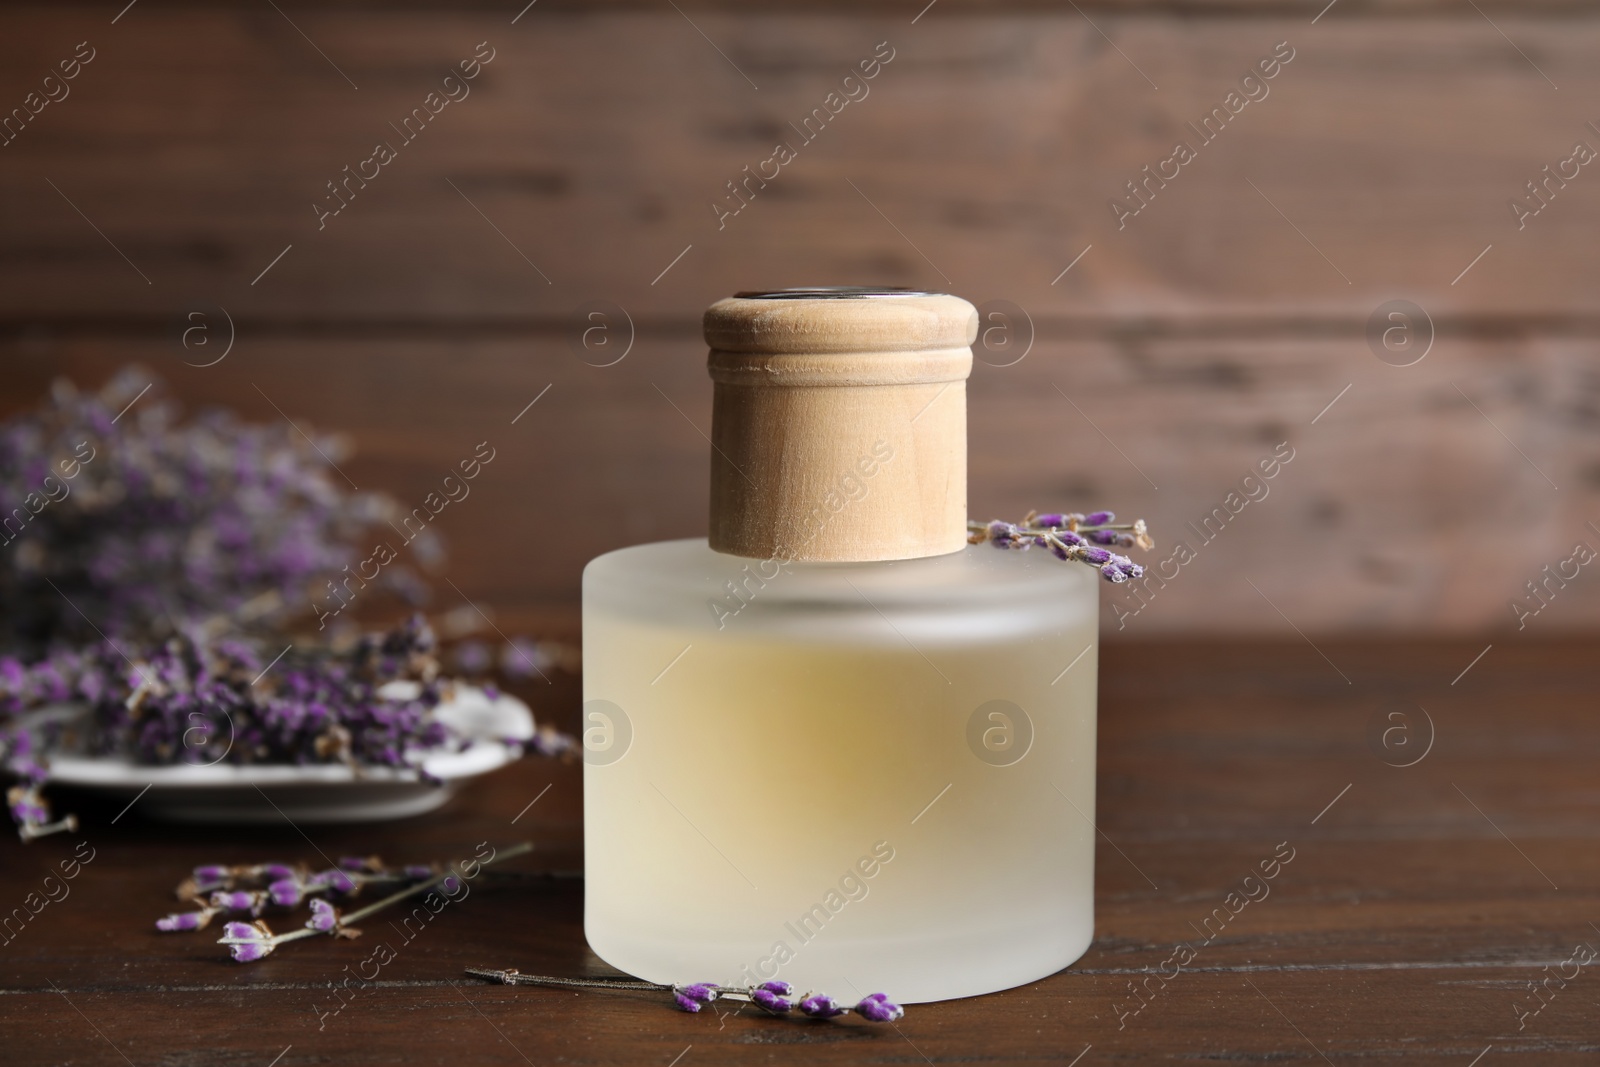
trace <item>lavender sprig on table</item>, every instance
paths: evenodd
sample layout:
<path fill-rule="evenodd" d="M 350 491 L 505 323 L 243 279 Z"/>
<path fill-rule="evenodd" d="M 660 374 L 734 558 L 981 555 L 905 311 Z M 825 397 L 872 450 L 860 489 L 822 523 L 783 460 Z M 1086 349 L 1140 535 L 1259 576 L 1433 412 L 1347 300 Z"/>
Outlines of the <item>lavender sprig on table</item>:
<path fill-rule="evenodd" d="M 492 861 L 522 854 L 533 846 L 524 844 L 480 860 L 471 860 L 452 865 L 436 863 L 388 867 L 376 856 L 340 858 L 334 868 L 314 872 L 304 864 L 199 865 L 174 890 L 178 900 L 193 905 L 196 910 L 173 913 L 155 921 L 158 931 L 181 932 L 205 929 L 217 916 L 291 913 L 304 905 L 311 911 L 306 927 L 314 932 L 334 932 L 335 925 L 349 931 L 349 924 L 395 901 L 440 885 L 448 896 L 458 892 L 458 874 L 469 881 Z M 345 916 L 333 903 L 347 904 L 368 886 L 405 886 L 371 907 Z M 270 928 L 250 923 L 236 923 L 250 931 L 235 930 L 233 935 L 251 944 L 271 937 Z M 534 877 L 578 878 L 582 873 L 568 870 L 535 871 Z M 526 874 L 504 874 L 508 878 L 527 878 Z M 278 936 L 277 943 L 291 938 Z"/>
<path fill-rule="evenodd" d="M 904 1016 L 904 1009 L 882 993 L 872 993 L 852 1006 L 842 1005 L 826 994 L 809 993 L 796 997 L 794 989 L 788 982 L 771 981 L 755 986 L 725 986 L 709 982 L 664 984 L 625 979 L 580 979 L 526 975 L 515 969 L 466 968 L 466 973 L 478 978 L 507 985 L 530 985 L 670 993 L 677 1009 L 695 1014 L 719 999 L 749 1002 L 776 1016 L 788 1016 L 795 1011 L 808 1018 L 827 1019 L 853 1012 L 872 1022 L 892 1022 Z"/>
<path fill-rule="evenodd" d="M 1079 561 L 1097 567 L 1108 582 L 1117 583 L 1142 577 L 1145 569 L 1125 556 L 1100 546 L 1137 547 L 1147 551 L 1155 547 L 1143 518 L 1129 524 L 1115 524 L 1113 512 L 1098 511 L 1090 513 L 1030 513 L 1018 524 L 996 520 L 988 522 L 968 521 L 968 544 L 991 543 L 997 548 L 1025 550 L 1035 546 L 1047 549 L 1059 559 Z"/>
<path fill-rule="evenodd" d="M 410 865 L 392 872 L 373 860 L 341 861 L 339 868 L 309 876 L 303 868 L 273 864 L 250 867 L 200 867 L 178 887 L 179 896 L 196 893 L 200 885 L 235 885 L 242 879 L 258 882 L 277 873 L 287 875 L 272 882 L 269 890 L 217 889 L 207 901 L 190 896 L 199 910 L 168 915 L 156 923 L 158 931 L 181 932 L 204 929 L 216 915 L 241 910 L 256 916 L 271 903 L 291 910 L 304 901 L 309 904 L 310 916 L 301 927 L 276 934 L 265 920 L 226 922 L 219 943 L 228 946 L 235 962 L 254 962 L 266 957 L 284 943 L 320 934 L 343 938 L 358 938 L 362 932 L 354 924 L 401 900 L 439 888 L 446 899 L 457 899 L 464 886 L 492 863 L 526 854 L 534 849 L 533 843 L 524 842 L 487 855 L 443 865 Z M 363 883 L 396 881 L 411 883 L 373 903 L 348 913 L 317 893 L 333 892 L 347 898 L 354 895 Z M 287 884 L 309 890 L 281 902 L 272 892 Z M 351 869 L 357 864 L 365 865 L 363 869 Z"/>

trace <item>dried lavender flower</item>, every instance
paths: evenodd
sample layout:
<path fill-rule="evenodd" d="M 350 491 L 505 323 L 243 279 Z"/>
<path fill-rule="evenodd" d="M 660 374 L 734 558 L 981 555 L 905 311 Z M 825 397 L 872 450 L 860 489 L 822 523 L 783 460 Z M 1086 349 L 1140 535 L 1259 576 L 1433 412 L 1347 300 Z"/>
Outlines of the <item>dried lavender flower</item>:
<path fill-rule="evenodd" d="M 292 908 L 297 906 L 305 899 L 307 888 L 299 880 L 292 878 L 287 878 L 271 883 L 268 889 L 269 897 L 274 905 L 284 908 Z"/>
<path fill-rule="evenodd" d="M 775 992 L 764 985 L 751 991 L 751 1000 L 760 1007 L 775 1014 L 783 1014 L 792 1010 L 794 1004 L 783 995 Z"/>
<path fill-rule="evenodd" d="M 260 960 L 273 951 L 279 941 L 263 921 L 258 920 L 254 923 L 232 922 L 225 924 L 223 937 L 219 939 L 219 943 L 228 945 L 234 960 L 238 962 L 252 962 Z"/>
<path fill-rule="evenodd" d="M 785 1015 L 795 1008 L 793 987 L 787 982 L 771 981 L 755 986 L 724 986 L 709 982 L 669 985 L 629 979 L 567 978 L 523 974 L 515 969 L 466 968 L 466 973 L 478 978 L 508 985 L 530 985 L 566 988 L 587 988 L 670 993 L 675 1006 L 685 1012 L 696 1013 L 720 998 L 754 1003 L 773 1014 Z M 809 1018 L 826 1019 L 854 1012 L 871 1022 L 892 1022 L 904 1016 L 904 1010 L 882 993 L 869 994 L 852 1008 L 843 1006 L 827 994 L 807 993 L 797 1003 L 801 1013 Z"/>
<path fill-rule="evenodd" d="M 802 1013 L 808 1017 L 819 1018 L 829 1018 L 844 1014 L 846 1010 L 837 1004 L 832 997 L 825 994 L 811 994 L 801 999 L 799 1006 Z"/>
<path fill-rule="evenodd" d="M 232 887 L 234 877 L 232 868 L 216 865 L 207 865 L 193 868 L 192 887 L 195 892 L 204 892 Z"/>
<path fill-rule="evenodd" d="M 986 528 L 987 539 L 997 547 L 1004 548 L 1010 547 L 1016 536 L 1017 528 L 1012 524 L 999 521 L 991 521 Z"/>
<path fill-rule="evenodd" d="M 217 913 L 216 909 L 203 906 L 200 910 L 182 913 L 174 913 L 156 921 L 157 930 L 169 932 L 191 931 L 204 928 Z"/>
<path fill-rule="evenodd" d="M 704 1005 L 708 1005 L 717 999 L 718 990 L 715 985 L 708 983 L 696 983 L 687 985 L 671 987 L 675 1002 L 681 1010 L 692 1013 L 698 1013 Z"/>
<path fill-rule="evenodd" d="M 260 916 L 269 898 L 267 893 L 259 891 L 219 891 L 211 894 L 210 906 L 213 910 L 221 912 L 248 912 L 255 916 Z"/>
<path fill-rule="evenodd" d="M 997 520 L 986 522 L 968 521 L 968 542 L 972 544 L 989 543 L 1000 549 L 1043 547 L 1063 561 L 1076 560 L 1096 567 L 1108 582 L 1118 583 L 1143 576 L 1143 568 L 1124 557 L 1097 546 L 1136 547 L 1149 551 L 1154 545 L 1143 518 L 1126 525 L 1112 525 L 1115 515 L 1108 511 L 1097 511 L 1085 515 L 1077 513 L 1031 513 L 1018 525 Z"/>
<path fill-rule="evenodd" d="M 9 810 L 17 825 L 20 839 L 25 842 L 57 832 L 76 831 L 78 824 L 76 817 L 70 814 L 52 823 L 50 807 L 39 791 L 39 783 L 33 782 L 26 785 L 15 786 L 8 790 L 7 799 Z M 0 753 L 4 752 L 4 738 L 0 736 Z"/>
<path fill-rule="evenodd" d="M 892 1022 L 904 1016 L 904 1008 L 890 1001 L 884 993 L 875 993 L 869 995 L 856 1005 L 855 1010 L 865 1018 L 875 1022 Z"/>
<path fill-rule="evenodd" d="M 348 895 L 356 893 L 358 886 L 357 881 L 344 871 L 336 869 L 331 869 L 312 875 L 307 881 L 308 888 L 317 889 L 326 889 L 339 893 Z"/>
<path fill-rule="evenodd" d="M 310 903 L 311 917 L 305 924 L 306 928 L 319 932 L 326 933 L 333 932 L 339 925 L 339 910 L 322 898 L 313 898 Z"/>

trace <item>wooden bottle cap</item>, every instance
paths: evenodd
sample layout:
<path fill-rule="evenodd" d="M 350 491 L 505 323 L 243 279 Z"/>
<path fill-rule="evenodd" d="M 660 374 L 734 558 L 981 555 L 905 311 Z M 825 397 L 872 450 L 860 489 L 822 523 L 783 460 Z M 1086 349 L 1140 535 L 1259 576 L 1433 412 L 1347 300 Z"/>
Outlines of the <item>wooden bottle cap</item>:
<path fill-rule="evenodd" d="M 966 544 L 966 386 L 979 319 L 974 306 L 955 296 L 895 289 L 836 288 L 736 294 L 709 307 L 703 319 L 714 389 L 711 470 L 710 546 L 717 551 L 754 558 L 811 561 L 866 561 L 913 558 L 956 552 Z"/>

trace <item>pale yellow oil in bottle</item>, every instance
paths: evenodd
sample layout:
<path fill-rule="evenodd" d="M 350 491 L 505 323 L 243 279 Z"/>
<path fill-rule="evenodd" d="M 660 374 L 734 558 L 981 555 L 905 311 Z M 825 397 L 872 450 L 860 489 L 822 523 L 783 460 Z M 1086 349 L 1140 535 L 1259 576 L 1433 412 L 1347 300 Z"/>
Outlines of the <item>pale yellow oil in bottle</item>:
<path fill-rule="evenodd" d="M 878 990 L 903 1003 L 1004 989 L 1052 973 L 1079 957 L 1092 938 L 1097 590 L 1092 569 L 980 546 L 951 556 L 884 564 L 798 565 L 751 572 L 750 561 L 713 553 L 701 541 L 642 546 L 596 559 L 584 576 L 586 935 L 597 954 L 623 970 L 653 981 L 748 984 L 777 978 L 848 1001 Z"/>

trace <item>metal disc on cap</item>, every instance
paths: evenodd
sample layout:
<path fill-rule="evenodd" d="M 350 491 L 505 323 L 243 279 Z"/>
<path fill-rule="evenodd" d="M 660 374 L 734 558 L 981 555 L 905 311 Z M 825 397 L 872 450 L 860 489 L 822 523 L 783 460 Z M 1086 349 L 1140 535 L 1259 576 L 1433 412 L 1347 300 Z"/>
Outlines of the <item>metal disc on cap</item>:
<path fill-rule="evenodd" d="M 717 352 L 771 355 L 814 355 L 822 353 L 887 353 L 907 351 L 960 353 L 970 360 L 970 346 L 979 328 L 976 310 L 968 301 L 947 294 L 882 288 L 843 287 L 836 289 L 798 289 L 738 295 L 720 300 L 706 310 L 703 321 L 706 340 Z"/>
<path fill-rule="evenodd" d="M 750 299 L 835 299 L 910 296 L 932 296 L 941 295 L 932 292 L 899 287 L 831 286 L 803 287 L 764 291 L 742 291 L 734 294 L 735 298 Z"/>

